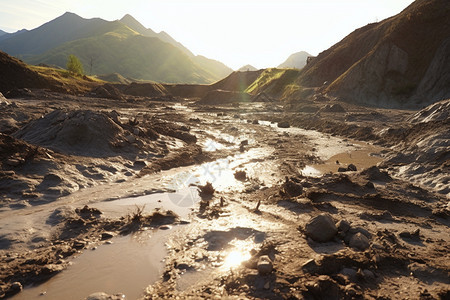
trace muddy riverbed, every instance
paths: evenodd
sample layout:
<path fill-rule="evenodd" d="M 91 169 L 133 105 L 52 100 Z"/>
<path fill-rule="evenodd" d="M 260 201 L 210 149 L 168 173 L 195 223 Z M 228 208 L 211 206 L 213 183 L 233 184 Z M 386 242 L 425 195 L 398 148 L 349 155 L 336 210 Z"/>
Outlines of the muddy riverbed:
<path fill-rule="evenodd" d="M 423 161 L 423 165 L 431 170 L 429 180 L 410 182 L 398 170 L 410 170 L 410 157 L 398 155 L 400 149 L 414 150 L 407 145 L 408 131 L 413 132 L 414 126 L 406 120 L 416 112 L 377 110 L 348 106 L 345 113 L 308 114 L 286 110 L 275 104 L 247 104 L 219 107 L 198 106 L 189 101 L 166 103 L 140 99 L 125 104 L 106 99 L 70 98 L 40 101 L 17 100 L 15 106 L 7 107 L 3 119 L 14 125 L 2 138 L 2 158 L 0 222 L 0 297 L 15 299 L 84 299 L 95 292 L 105 292 L 112 299 L 209 298 L 364 299 L 446 299 L 450 296 L 449 225 L 448 157 L 442 155 L 433 161 Z M 445 121 L 424 126 L 444 140 L 449 122 Z M 84 131 L 74 130 L 73 124 L 81 120 L 94 121 Z M 433 152 L 445 151 L 439 143 Z M 85 134 L 94 134 L 95 139 L 86 139 Z M 42 135 L 49 130 L 56 130 L 52 135 Z M 365 125 L 370 124 L 372 131 L 368 133 Z M 73 148 L 81 142 L 83 147 Z"/>

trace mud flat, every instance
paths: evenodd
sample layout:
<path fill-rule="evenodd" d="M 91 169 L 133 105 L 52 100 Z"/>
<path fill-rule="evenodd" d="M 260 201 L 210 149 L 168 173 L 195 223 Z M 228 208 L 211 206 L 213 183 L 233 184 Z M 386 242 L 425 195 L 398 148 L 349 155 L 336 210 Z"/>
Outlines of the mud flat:
<path fill-rule="evenodd" d="M 245 104 L 216 107 L 202 106 L 190 101 L 166 103 L 137 98 L 130 102 L 70 97 L 64 100 L 18 100 L 8 106 L 3 118 L 11 127 L 2 134 L 0 232 L 1 297 L 16 299 L 83 299 L 98 291 L 128 299 L 186 298 L 299 299 L 447 299 L 450 294 L 449 233 L 448 173 L 448 119 L 442 117 L 446 104 L 420 112 L 371 109 L 342 104 L 344 111 L 334 112 L 322 108 L 325 103 L 315 103 L 315 112 L 285 110 L 277 105 Z M 96 121 L 85 129 L 88 133 L 102 124 L 112 133 L 82 140 L 84 147 L 70 146 L 80 133 L 72 131 L 71 121 Z M 401 175 L 414 170 L 418 174 L 417 163 L 430 172 L 411 177 Z M 412 159 L 422 151 L 419 161 Z"/>

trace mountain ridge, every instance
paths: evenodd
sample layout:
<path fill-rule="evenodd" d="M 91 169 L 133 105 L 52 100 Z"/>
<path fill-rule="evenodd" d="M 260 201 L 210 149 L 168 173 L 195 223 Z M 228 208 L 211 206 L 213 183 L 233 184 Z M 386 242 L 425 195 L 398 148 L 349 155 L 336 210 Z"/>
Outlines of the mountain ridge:
<path fill-rule="evenodd" d="M 108 21 L 99 18 L 85 19 L 73 13 L 67 12 L 65 14 L 34 29 L 0 41 L 0 49 L 11 55 L 19 57 L 29 63 L 36 64 L 43 63 L 65 67 L 67 56 L 73 54 L 79 57 L 88 73 L 102 74 L 119 73 L 123 76 L 140 80 L 151 80 L 172 83 L 211 83 L 220 79 L 231 73 L 232 70 L 220 62 L 201 56 L 195 56 L 186 48 L 172 38 L 166 32 L 156 33 L 150 29 L 146 28 L 130 15 L 125 15 L 122 20 Z M 173 66 L 173 70 L 169 70 L 169 66 Z M 141 36 L 141 38 L 134 38 L 134 36 Z M 175 60 L 178 64 L 174 64 Z"/>

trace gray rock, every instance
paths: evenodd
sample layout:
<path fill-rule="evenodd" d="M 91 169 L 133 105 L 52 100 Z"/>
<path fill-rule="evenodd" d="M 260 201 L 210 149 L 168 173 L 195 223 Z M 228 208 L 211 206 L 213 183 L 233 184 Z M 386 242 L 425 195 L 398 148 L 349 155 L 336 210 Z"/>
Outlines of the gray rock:
<path fill-rule="evenodd" d="M 356 278 L 357 272 L 355 269 L 349 268 L 343 268 L 340 273 L 341 274 L 347 277 L 352 280 L 354 280 Z"/>
<path fill-rule="evenodd" d="M 305 230 L 306 235 L 315 241 L 320 242 L 326 242 L 332 240 L 338 231 L 333 219 L 329 214 L 322 214 L 315 217 L 309 221 L 306 225 Z"/>
<path fill-rule="evenodd" d="M 269 274 L 273 269 L 273 265 L 271 259 L 266 255 L 262 255 L 264 256 L 260 256 L 257 265 L 257 269 L 260 275 Z"/>
<path fill-rule="evenodd" d="M 370 244 L 369 239 L 363 234 L 359 232 L 355 234 L 350 238 L 349 246 L 355 249 L 357 249 L 363 251 L 369 248 Z"/>
<path fill-rule="evenodd" d="M 375 276 L 373 272 L 367 269 L 365 269 L 362 271 L 365 279 L 369 281 L 375 279 Z"/>
<path fill-rule="evenodd" d="M 351 227 L 349 222 L 345 220 L 340 220 L 336 225 L 339 231 L 346 232 L 351 228 L 349 227 Z"/>
<path fill-rule="evenodd" d="M 370 239 L 372 238 L 372 234 L 367 230 L 363 228 L 358 226 L 359 227 L 353 227 L 349 229 L 349 233 L 351 234 L 355 234 L 359 232 L 366 236 L 369 240 Z"/>

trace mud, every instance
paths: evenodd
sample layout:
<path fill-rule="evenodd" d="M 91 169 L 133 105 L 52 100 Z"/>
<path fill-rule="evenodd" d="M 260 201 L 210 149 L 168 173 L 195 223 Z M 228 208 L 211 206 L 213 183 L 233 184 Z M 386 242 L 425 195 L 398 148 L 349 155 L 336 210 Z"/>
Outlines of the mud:
<path fill-rule="evenodd" d="M 0 191 L 0 298 L 39 299 L 69 298 L 77 288 L 75 299 L 83 299 L 96 292 L 125 295 L 127 299 L 193 298 L 272 299 L 446 299 L 450 296 L 449 232 L 448 135 L 448 104 L 419 112 L 375 109 L 324 101 L 282 106 L 276 103 L 233 103 L 220 106 L 202 105 L 188 99 L 160 99 L 128 94 L 122 99 L 79 97 L 47 93 L 47 98 L 9 100 L 0 119 Z M 114 249 L 138 250 L 129 240 L 136 236 L 150 246 L 156 268 L 138 269 L 139 259 L 126 263 L 127 259 L 137 255 L 123 253 L 114 260 Z M 310 221 L 322 213 L 329 215 L 332 236 L 322 243 L 312 239 Z M 113 290 L 104 284 L 103 275 L 126 272 L 132 282 Z M 87 277 L 87 264 L 97 270 L 95 277 Z M 90 287 L 82 286 L 82 281 L 90 281 Z"/>

